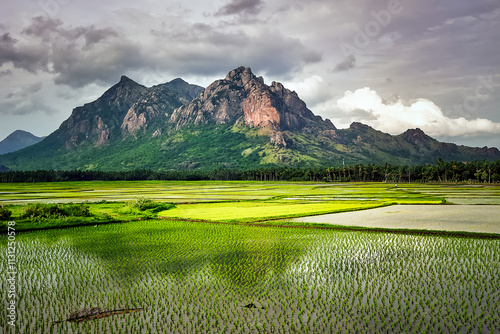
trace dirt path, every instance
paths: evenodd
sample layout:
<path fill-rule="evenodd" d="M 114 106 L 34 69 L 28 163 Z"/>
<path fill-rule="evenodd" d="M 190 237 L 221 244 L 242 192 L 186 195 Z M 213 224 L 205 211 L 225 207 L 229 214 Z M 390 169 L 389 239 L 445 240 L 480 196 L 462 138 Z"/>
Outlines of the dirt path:
<path fill-rule="evenodd" d="M 394 206 L 384 207 L 367 210 L 305 217 L 292 219 L 291 221 L 300 222 L 311 222 L 338 225 L 368 227 L 376 228 L 442 230 L 447 231 L 462 231 L 482 233 L 495 233 L 500 234 L 500 205 L 396 205 Z"/>

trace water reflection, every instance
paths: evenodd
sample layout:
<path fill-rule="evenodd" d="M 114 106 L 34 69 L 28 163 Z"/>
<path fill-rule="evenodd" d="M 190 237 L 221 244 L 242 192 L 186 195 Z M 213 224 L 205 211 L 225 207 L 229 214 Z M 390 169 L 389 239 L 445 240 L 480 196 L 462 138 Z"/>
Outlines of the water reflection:
<path fill-rule="evenodd" d="M 218 254 L 215 254 L 210 261 L 213 269 L 213 274 L 234 286 L 241 287 L 253 287 L 263 283 L 271 272 L 274 278 L 282 276 L 289 267 L 299 258 L 300 249 L 284 237 L 283 231 L 276 229 L 261 228 L 259 232 L 258 239 L 249 238 L 245 239 L 238 245 Z"/>
<path fill-rule="evenodd" d="M 90 227 L 75 229 L 70 238 L 73 246 L 80 251 L 92 255 L 101 260 L 110 273 L 125 279 L 133 279 L 150 270 L 162 275 L 174 275 L 178 277 L 184 277 L 208 264 L 212 275 L 236 286 L 254 286 L 261 283 L 271 271 L 275 277 L 281 275 L 300 256 L 300 248 L 290 241 L 290 231 L 276 228 L 263 228 L 227 225 L 149 222 L 101 226 L 99 232 Z"/>

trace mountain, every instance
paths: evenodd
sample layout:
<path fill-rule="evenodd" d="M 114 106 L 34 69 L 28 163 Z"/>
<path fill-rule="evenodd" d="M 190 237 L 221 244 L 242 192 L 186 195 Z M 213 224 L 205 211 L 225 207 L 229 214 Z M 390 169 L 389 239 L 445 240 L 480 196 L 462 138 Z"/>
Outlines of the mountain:
<path fill-rule="evenodd" d="M 487 160 L 492 161 L 500 159 L 500 151 L 496 148 L 475 148 L 440 142 L 427 135 L 420 129 L 410 129 L 402 134 L 395 136 L 375 130 L 367 125 L 359 123 L 352 123 L 349 129 L 343 130 L 338 134 L 346 139 L 352 151 L 365 157 L 381 161 L 385 160 L 390 163 L 403 164 L 418 164 L 435 163 L 440 158 L 447 161 L 453 160 L 458 161 Z"/>
<path fill-rule="evenodd" d="M 4 154 L 16 151 L 25 147 L 35 144 L 39 142 L 44 138 L 38 137 L 28 132 L 21 130 L 16 130 L 0 142 L 0 154 Z"/>
<path fill-rule="evenodd" d="M 234 124 L 243 123 L 251 127 L 268 127 L 275 131 L 302 131 L 306 128 L 315 129 L 327 129 L 336 130 L 331 122 L 322 120 L 320 116 L 315 116 L 306 106 L 296 93 L 284 88 L 282 84 L 273 81 L 270 87 L 265 85 L 263 77 L 255 77 L 249 68 L 240 67 L 230 72 L 224 80 L 217 80 L 204 90 L 201 95 L 189 104 L 176 109 L 170 118 L 170 122 L 176 124 L 177 129 L 189 124 L 207 124 L 211 123 L 220 124 Z"/>
<path fill-rule="evenodd" d="M 500 151 L 495 148 L 474 148 L 439 142 L 418 129 L 409 130 L 397 137 L 387 134 L 360 123 L 354 123 L 347 129 L 337 129 L 331 122 L 313 114 L 295 92 L 289 90 L 276 81 L 267 86 L 262 77 L 255 76 L 250 68 L 240 67 L 229 72 L 225 78 L 214 82 L 205 89 L 179 79 L 148 88 L 124 77 L 95 101 L 74 109 L 71 115 L 56 131 L 39 143 L 14 153 L 0 156 L 0 163 L 13 170 L 28 169 L 68 169 L 131 170 L 140 168 L 158 170 L 197 168 L 207 169 L 224 167 L 233 168 L 256 168 L 261 166 L 286 165 L 302 167 L 323 166 L 339 166 L 343 163 L 406 164 L 436 163 L 437 159 L 466 161 L 500 159 Z"/>
<path fill-rule="evenodd" d="M 181 79 L 176 79 L 168 83 L 156 86 L 146 90 L 141 96 L 130 108 L 124 118 L 120 127 L 126 133 L 133 134 L 139 130 L 150 128 L 155 125 L 157 125 L 156 133 L 159 134 L 164 124 L 169 118 L 174 110 L 188 103 L 196 97 L 203 91 L 202 87 L 191 85 Z"/>

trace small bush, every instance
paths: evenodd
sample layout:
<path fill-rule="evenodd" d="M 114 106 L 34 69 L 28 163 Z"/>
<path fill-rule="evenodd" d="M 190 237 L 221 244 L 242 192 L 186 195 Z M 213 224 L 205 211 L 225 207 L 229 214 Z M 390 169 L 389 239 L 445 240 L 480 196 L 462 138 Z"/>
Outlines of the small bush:
<path fill-rule="evenodd" d="M 101 215 L 101 219 L 106 220 L 113 220 L 113 218 L 110 214 L 106 213 L 104 213 Z"/>
<path fill-rule="evenodd" d="M 68 214 L 65 210 L 54 204 L 54 205 L 35 203 L 36 204 L 31 204 L 24 208 L 22 215 L 21 213 L 21 218 L 29 218 L 33 219 L 38 218 L 59 218 L 63 216 L 67 216 Z"/>
<path fill-rule="evenodd" d="M 154 208 L 156 204 L 152 199 L 145 197 L 138 197 L 132 205 L 132 207 L 139 209 L 141 211 L 143 211 Z"/>
<path fill-rule="evenodd" d="M 10 219 L 12 215 L 12 211 L 8 210 L 10 209 L 4 208 L 3 206 L 1 207 L 0 208 L 0 221 L 6 221 L 10 220 Z"/>
<path fill-rule="evenodd" d="M 148 210 L 153 213 L 156 213 L 174 208 L 175 208 L 175 205 L 171 203 L 157 203 L 153 200 L 149 198 L 145 197 L 138 197 L 134 203 L 131 206 L 141 211 L 145 211 Z"/>
<path fill-rule="evenodd" d="M 21 215 L 21 218 L 28 218 L 32 220 L 48 219 L 46 218 L 55 219 L 65 217 L 90 217 L 91 215 L 89 206 L 84 204 L 75 204 L 71 203 L 67 205 L 47 204 L 34 203 L 36 204 L 31 204 L 26 207 Z"/>
<path fill-rule="evenodd" d="M 120 208 L 119 207 L 118 213 L 121 214 L 127 215 L 128 214 L 139 214 L 140 212 L 137 208 L 133 207 L 130 205 L 126 205 Z"/>
<path fill-rule="evenodd" d="M 82 203 L 80 204 L 70 204 L 67 206 L 65 208 L 69 216 L 82 217 L 89 217 L 93 215 L 90 212 L 90 208 L 89 206 Z"/>

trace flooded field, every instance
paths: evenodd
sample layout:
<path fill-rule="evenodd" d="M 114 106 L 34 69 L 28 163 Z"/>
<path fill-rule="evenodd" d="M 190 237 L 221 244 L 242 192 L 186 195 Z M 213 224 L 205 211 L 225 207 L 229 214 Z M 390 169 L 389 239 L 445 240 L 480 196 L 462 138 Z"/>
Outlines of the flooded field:
<path fill-rule="evenodd" d="M 291 221 L 395 229 L 463 231 L 500 234 L 500 205 L 490 205 L 500 203 L 500 187 L 468 186 L 455 187 L 423 184 L 395 185 L 375 183 L 187 182 L 77 182 L 42 184 L 0 184 L 0 203 L 13 210 L 12 220 L 16 222 L 16 307 L 19 315 L 14 327 L 0 333 L 342 333 L 499 333 L 500 323 L 500 243 L 498 239 L 488 238 L 385 233 L 331 229 L 264 227 L 266 221 L 283 225 Z M 36 227 L 43 222 L 20 215 L 34 201 L 41 203 L 84 202 L 88 207 L 91 221 L 107 216 L 124 222 L 74 227 L 42 229 L 17 233 L 22 224 Z M 104 311 L 141 310 L 80 323 L 66 321 L 71 312 L 98 307 Z M 134 203 L 172 204 L 162 208 L 157 217 L 140 214 Z M 0 252 L 8 253 L 10 236 L 0 234 Z M 0 300 L 7 300 L 7 282 L 0 280 Z M 0 271 L 5 273 L 9 265 L 6 257 L 0 257 Z M 0 314 L 0 325 L 7 322 L 6 312 Z M 479 204 L 483 205 L 453 205 L 449 203 Z"/>
<path fill-rule="evenodd" d="M 408 229 L 442 230 L 447 231 L 461 231 L 487 233 L 496 233 L 500 234 L 500 205 L 396 205 L 392 206 L 360 211 L 295 218 L 291 221 L 298 222 L 309 222 L 338 225 L 368 227 L 375 228 Z"/>
<path fill-rule="evenodd" d="M 6 312 L 0 312 L 0 333 L 311 333 L 497 333 L 500 326 L 500 242 L 496 240 L 313 229 L 266 227 L 171 221 L 149 221 L 29 232 L 17 236 L 17 327 L 3 330 L 2 325 L 7 322 Z M 71 311 L 95 307 L 105 310 L 138 309 L 142 311 L 83 322 L 65 322 Z M 7 253 L 7 236 L 0 236 L 0 252 Z M 0 270 L 5 273 L 8 265 L 6 257 L 0 257 Z M 2 285 L 0 300 L 7 300 L 7 287 Z"/>

